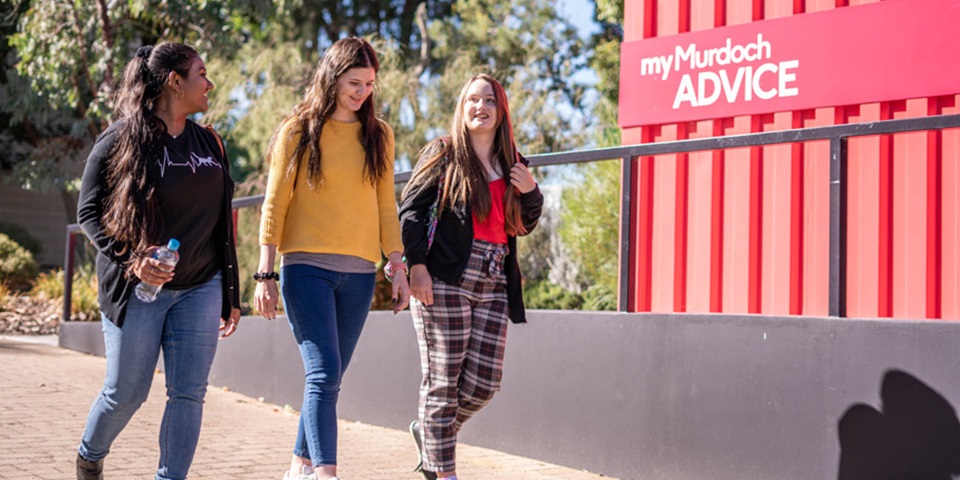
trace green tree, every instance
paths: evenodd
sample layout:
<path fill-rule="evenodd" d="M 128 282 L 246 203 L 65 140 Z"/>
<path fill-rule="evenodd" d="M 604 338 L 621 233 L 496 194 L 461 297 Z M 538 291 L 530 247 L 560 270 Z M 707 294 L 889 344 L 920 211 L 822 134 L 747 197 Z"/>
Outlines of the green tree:
<path fill-rule="evenodd" d="M 407 162 L 415 161 L 418 150 L 429 140 L 448 130 L 452 110 L 463 82 L 474 73 L 489 72 L 499 79 L 507 90 L 518 143 L 522 151 L 530 153 L 566 150 L 583 143 L 584 101 L 585 86 L 573 80 L 575 73 L 586 67 L 583 41 L 578 38 L 573 26 L 559 16 L 552 3 L 546 0 L 521 0 L 510 2 L 491 0 L 459 0 L 452 4 L 451 16 L 425 18 L 420 22 L 421 52 L 427 58 L 409 69 L 401 44 L 386 38 L 376 45 L 386 66 L 380 76 L 381 111 L 397 132 L 397 156 Z"/>
<path fill-rule="evenodd" d="M 430 59 L 422 53 L 423 38 L 418 26 L 430 19 L 446 19 L 452 16 L 454 0 L 434 0 L 427 2 L 420 0 L 356 0 L 348 2 L 337 0 L 274 0 L 277 10 L 282 12 L 289 22 L 282 32 L 285 40 L 298 42 L 301 47 L 315 55 L 344 35 L 384 38 L 394 42 L 401 57 L 400 63 L 405 69 L 421 63 L 429 63 Z"/>
<path fill-rule="evenodd" d="M 0 83 L 0 117 L 10 126 L 10 133 L 0 137 L 5 146 L 3 164 L 12 169 L 14 182 L 30 190 L 56 190 L 62 193 L 68 218 L 74 218 L 75 208 L 71 193 L 76 190 L 83 163 L 94 139 L 109 123 L 112 113 L 112 94 L 125 62 L 137 47 L 164 39 L 175 39 L 193 45 L 206 55 L 228 55 L 252 33 L 258 9 L 253 2 L 235 2 L 196 0 L 157 3 L 140 0 L 121 2 L 65 0 L 21 0 L 5 6 L 3 19 L 14 18 L 15 32 L 10 33 L 10 22 L 4 22 L 4 71 Z"/>
<path fill-rule="evenodd" d="M 600 123 L 597 141 L 600 147 L 620 145 L 620 130 L 617 124 L 617 107 L 619 99 L 620 49 L 623 36 L 624 5 L 622 1 L 610 0 L 595 0 L 595 18 L 601 30 L 593 36 L 589 64 L 598 77 L 597 90 L 601 97 L 595 109 L 595 114 Z"/>
<path fill-rule="evenodd" d="M 585 308 L 593 310 L 612 310 L 616 308 L 617 277 L 618 267 L 617 257 L 618 243 L 619 210 L 618 206 L 619 196 L 620 164 L 617 160 L 586 164 L 578 169 L 583 182 L 567 189 L 562 194 L 561 228 L 560 235 L 572 258 L 576 258 L 580 268 L 578 280 L 584 290 Z"/>
<path fill-rule="evenodd" d="M 14 171 L 17 182 L 32 189 L 57 188 L 69 198 L 93 139 L 111 121 L 113 89 L 125 63 L 138 46 L 166 39 L 192 44 L 203 54 L 216 89 L 211 94 L 211 107 L 202 121 L 213 123 L 224 136 L 236 179 L 245 180 L 243 193 L 262 193 L 265 177 L 264 155 L 273 130 L 301 96 L 309 75 L 324 48 L 343 35 L 365 35 L 375 44 L 382 61 L 378 90 L 380 113 L 395 128 L 399 171 L 409 169 L 423 144 L 447 130 L 460 85 L 473 73 L 485 71 L 496 75 L 508 90 L 518 142 L 523 153 L 568 150 L 586 143 L 591 120 L 584 97 L 588 87 L 575 80 L 577 72 L 587 67 L 587 47 L 570 23 L 560 18 L 550 0 L 442 0 L 427 2 L 409 0 L 340 2 L 333 0 L 181 0 L 176 2 L 81 0 L 20 0 L 3 8 L 3 70 L 0 75 L 0 120 L 11 127 L 0 132 L 1 161 Z M 255 222 L 251 221 L 242 234 L 241 243 L 256 245 Z M 70 203 L 65 208 L 72 219 L 76 207 Z"/>
<path fill-rule="evenodd" d="M 612 310 L 616 308 L 620 183 L 621 166 L 619 160 L 586 164 L 578 167 L 578 183 L 563 191 L 560 235 L 571 256 L 579 263 L 578 281 L 583 289 L 586 309 Z M 617 124 L 617 113 L 619 78 L 619 54 L 622 37 L 623 3 L 611 0 L 596 0 L 595 18 L 602 29 L 593 38 L 589 64 L 598 77 L 597 89 L 599 98 L 594 109 L 594 140 L 599 147 L 620 145 L 620 130 Z"/>

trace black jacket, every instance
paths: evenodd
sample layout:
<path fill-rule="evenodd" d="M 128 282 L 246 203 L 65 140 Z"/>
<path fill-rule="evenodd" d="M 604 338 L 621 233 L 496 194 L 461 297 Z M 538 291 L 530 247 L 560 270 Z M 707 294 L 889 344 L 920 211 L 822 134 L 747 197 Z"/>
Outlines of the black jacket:
<path fill-rule="evenodd" d="M 125 275 L 127 265 L 131 258 L 128 247 L 123 255 L 116 254 L 122 249 L 116 240 L 104 233 L 101 219 L 104 215 L 106 199 L 109 194 L 106 177 L 110 151 L 114 146 L 122 120 L 109 126 L 97 139 L 85 165 L 78 203 L 78 223 L 97 251 L 96 262 L 98 281 L 98 298 L 100 310 L 119 327 L 122 327 L 129 298 L 139 280 Z M 228 319 L 232 308 L 239 308 L 239 281 L 232 216 L 232 202 L 234 183 L 229 174 L 229 164 L 221 153 L 219 142 L 214 133 L 188 120 L 186 128 L 195 128 L 210 151 L 214 152 L 224 172 L 224 197 L 222 201 L 222 214 L 216 229 L 221 261 L 221 271 L 223 282 L 223 304 L 221 318 Z"/>
<path fill-rule="evenodd" d="M 441 212 L 431 248 L 427 252 L 427 231 L 430 221 L 428 211 L 437 197 L 438 184 L 415 186 L 404 195 L 400 208 L 401 233 L 407 261 L 410 265 L 425 264 L 431 275 L 451 285 L 461 285 L 462 275 L 468 264 L 474 237 L 471 204 L 467 204 L 460 207 L 446 209 Z M 517 259 L 516 236 L 508 235 L 508 254 L 505 260 L 509 314 L 512 323 L 526 323 L 525 310 L 522 295 L 522 278 Z M 536 227 L 542 211 L 543 197 L 538 186 L 532 191 L 520 196 L 522 222 L 528 233 Z M 426 156 L 436 151 L 434 147 L 426 149 Z M 527 166 L 527 160 L 521 157 L 521 161 Z"/>

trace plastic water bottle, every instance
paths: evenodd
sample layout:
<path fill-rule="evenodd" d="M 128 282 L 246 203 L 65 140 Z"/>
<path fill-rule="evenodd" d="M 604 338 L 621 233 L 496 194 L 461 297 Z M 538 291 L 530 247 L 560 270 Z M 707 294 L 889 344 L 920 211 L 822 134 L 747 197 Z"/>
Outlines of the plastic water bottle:
<path fill-rule="evenodd" d="M 153 257 L 162 263 L 171 266 L 175 266 L 179 259 L 179 255 L 177 251 L 180 245 L 179 241 L 175 239 L 170 239 L 167 245 L 156 250 Z M 162 288 L 162 285 L 154 285 L 141 281 L 135 288 L 136 297 L 144 303 L 151 303 L 155 301 L 159 292 Z"/>

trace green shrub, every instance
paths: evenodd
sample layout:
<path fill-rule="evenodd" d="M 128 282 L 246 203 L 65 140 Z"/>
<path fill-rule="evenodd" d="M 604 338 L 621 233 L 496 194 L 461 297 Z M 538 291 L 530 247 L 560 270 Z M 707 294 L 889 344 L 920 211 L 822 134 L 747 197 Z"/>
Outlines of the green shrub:
<path fill-rule="evenodd" d="M 38 273 L 38 266 L 31 253 L 22 247 L 8 236 L 0 232 L 0 283 L 4 283 L 13 290 L 24 290 L 29 288 Z"/>
<path fill-rule="evenodd" d="M 575 310 L 583 309 L 584 299 L 581 295 L 566 290 L 561 287 L 546 280 L 528 283 L 524 287 L 524 302 L 527 309 Z"/>
<path fill-rule="evenodd" d="M 32 288 L 29 295 L 51 300 L 62 299 L 64 290 L 63 273 L 60 269 L 55 271 L 40 273 L 36 279 Z"/>
<path fill-rule="evenodd" d="M 585 310 L 606 311 L 614 311 L 618 309 L 617 300 L 617 293 L 609 288 L 609 286 L 604 284 L 597 284 L 589 287 L 583 294 L 584 304 L 582 308 Z"/>
<path fill-rule="evenodd" d="M 42 245 L 39 241 L 23 228 L 15 224 L 4 222 L 0 222 L 0 233 L 5 234 L 22 247 L 29 251 L 35 258 L 39 255 L 42 249 Z"/>
<path fill-rule="evenodd" d="M 75 314 L 79 314 L 80 318 L 93 321 L 99 320 L 98 285 L 97 278 L 92 269 L 80 269 L 75 272 L 71 300 L 71 313 Z"/>
<path fill-rule="evenodd" d="M 88 320 L 99 320 L 98 289 L 96 276 L 92 268 L 80 268 L 75 271 L 71 294 L 71 313 Z M 54 300 L 61 303 L 64 292 L 64 275 L 62 269 L 50 272 L 42 273 L 38 276 L 34 285 L 30 291 L 30 295 L 49 300 Z"/>

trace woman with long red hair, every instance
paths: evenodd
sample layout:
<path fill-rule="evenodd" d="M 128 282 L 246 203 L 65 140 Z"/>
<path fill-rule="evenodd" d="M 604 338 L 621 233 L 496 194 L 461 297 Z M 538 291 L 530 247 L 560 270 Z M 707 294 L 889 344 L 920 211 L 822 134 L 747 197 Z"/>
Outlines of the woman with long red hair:
<path fill-rule="evenodd" d="M 436 139 L 423 149 L 410 181 L 404 190 L 400 210 L 402 237 L 410 270 L 411 308 L 420 349 L 423 378 L 420 389 L 419 418 L 409 426 L 422 456 L 419 469 L 427 479 L 456 479 L 455 462 L 456 437 L 463 423 L 487 404 L 500 387 L 508 321 L 522 323 L 526 322 L 516 250 L 516 236 L 528 234 L 538 223 L 544 198 L 515 145 L 506 94 L 500 83 L 490 75 L 479 74 L 467 80 L 459 96 L 449 136 Z"/>

